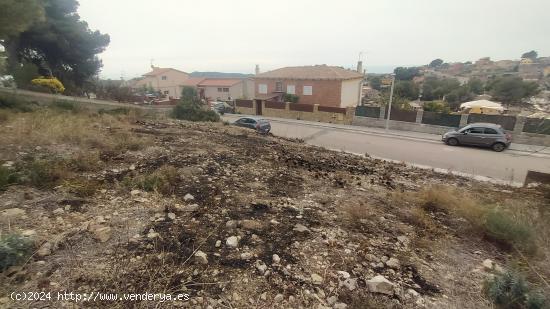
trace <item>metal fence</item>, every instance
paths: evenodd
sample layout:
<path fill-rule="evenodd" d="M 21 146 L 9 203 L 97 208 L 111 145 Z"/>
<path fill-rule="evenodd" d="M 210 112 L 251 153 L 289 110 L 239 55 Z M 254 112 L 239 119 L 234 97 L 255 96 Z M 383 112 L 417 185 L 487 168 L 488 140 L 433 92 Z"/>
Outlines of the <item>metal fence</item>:
<path fill-rule="evenodd" d="M 529 133 L 533 133 L 550 135 L 550 119 L 536 118 L 527 118 L 524 123 L 523 132 Z"/>
<path fill-rule="evenodd" d="M 422 117 L 422 123 L 425 124 L 442 126 L 455 127 L 459 127 L 460 123 L 461 115 L 457 115 L 440 113 L 427 111 L 424 111 Z"/>
<path fill-rule="evenodd" d="M 309 104 L 303 104 L 295 103 L 291 103 L 290 105 L 289 103 L 290 110 L 294 111 L 313 112 L 313 105 Z"/>
<path fill-rule="evenodd" d="M 358 116 L 364 117 L 379 118 L 380 116 L 380 107 L 364 106 L 357 106 L 355 111 L 355 115 Z"/>
<path fill-rule="evenodd" d="M 468 123 L 476 123 L 480 122 L 487 123 L 492 123 L 501 125 L 505 130 L 513 130 L 516 122 L 516 117 L 512 116 L 497 115 L 475 114 L 469 114 L 468 119 Z"/>
<path fill-rule="evenodd" d="M 238 99 L 235 101 L 235 105 L 238 107 L 254 108 L 253 107 L 253 101 L 251 100 L 246 100 Z"/>
<path fill-rule="evenodd" d="M 391 111 L 390 120 L 402 121 L 407 122 L 416 122 L 417 112 L 418 111 L 411 111 L 403 110 L 395 108 L 392 107 Z M 387 120 L 387 117 L 388 113 L 386 112 L 385 117 Z"/>
<path fill-rule="evenodd" d="M 286 107 L 286 103 L 282 102 L 270 101 L 265 101 L 265 108 L 278 109 L 285 109 Z"/>
<path fill-rule="evenodd" d="M 334 107 L 327 106 L 323 106 L 319 105 L 318 107 L 318 111 L 323 112 L 337 113 L 346 114 L 346 108 Z"/>

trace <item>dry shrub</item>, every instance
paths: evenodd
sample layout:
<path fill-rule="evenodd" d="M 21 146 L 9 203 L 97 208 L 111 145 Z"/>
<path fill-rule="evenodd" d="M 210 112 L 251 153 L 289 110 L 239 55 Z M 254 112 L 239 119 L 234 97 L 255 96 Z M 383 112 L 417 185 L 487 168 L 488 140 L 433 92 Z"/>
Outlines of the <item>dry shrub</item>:
<path fill-rule="evenodd" d="M 8 120 L 9 128 L 0 138 L 0 144 L 11 144 L 15 143 L 26 146 L 60 144 L 69 144 L 79 146 L 83 148 L 104 149 L 118 151 L 141 149 L 152 142 L 147 138 L 128 134 L 131 124 L 127 116 L 123 115 L 114 116 L 107 114 L 100 114 L 87 111 L 75 112 L 66 112 L 51 108 L 49 109 L 42 109 L 29 113 L 15 115 Z"/>
<path fill-rule="evenodd" d="M 458 226 L 464 231 L 468 230 L 481 235 L 509 249 L 514 248 L 531 255 L 537 251 L 537 231 L 531 223 L 538 220 L 537 216 L 524 213 L 517 205 L 508 204 L 504 206 L 486 205 L 473 195 L 452 187 L 437 185 L 422 190 L 418 192 L 407 192 L 396 195 L 394 199 L 402 203 L 411 204 L 413 208 L 405 211 L 405 218 L 411 223 L 423 228 L 431 227 L 434 222 L 428 217 L 428 213 L 442 212 L 451 216 L 465 219 L 469 226 Z"/>
<path fill-rule="evenodd" d="M 67 180 L 62 184 L 67 190 L 70 193 L 82 198 L 89 197 L 93 196 L 101 187 L 101 183 L 97 181 L 80 178 L 73 179 Z"/>
<path fill-rule="evenodd" d="M 123 185 L 127 187 L 132 188 L 136 187 L 143 190 L 148 191 L 152 191 L 157 192 L 168 195 L 173 193 L 179 179 L 179 173 L 176 167 L 165 165 L 158 169 L 153 172 L 149 174 L 140 175 L 132 179 L 127 178 L 123 181 Z"/>

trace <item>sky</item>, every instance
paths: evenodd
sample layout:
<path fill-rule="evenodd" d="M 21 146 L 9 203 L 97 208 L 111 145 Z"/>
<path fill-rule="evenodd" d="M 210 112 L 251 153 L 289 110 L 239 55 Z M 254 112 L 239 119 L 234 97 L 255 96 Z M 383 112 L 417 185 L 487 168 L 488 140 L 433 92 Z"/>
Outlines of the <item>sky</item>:
<path fill-rule="evenodd" d="M 113 79 L 137 77 L 149 71 L 152 58 L 154 66 L 175 68 L 186 72 L 207 71 L 253 73 L 255 65 L 259 65 L 262 72 L 286 66 L 325 64 L 352 68 L 361 58 L 368 73 L 387 72 L 396 66 L 427 65 L 432 59 L 441 58 L 447 62 L 472 61 L 488 56 L 494 60 L 517 59 L 526 51 L 535 50 L 542 56 L 550 56 L 550 1 L 546 0 L 359 0 L 279 0 L 275 1 L 255 0 L 210 0 L 206 1 L 170 0 L 80 0 L 79 14 L 92 30 L 110 34 L 111 42 L 106 51 L 100 55 L 104 65 L 100 77 Z"/>

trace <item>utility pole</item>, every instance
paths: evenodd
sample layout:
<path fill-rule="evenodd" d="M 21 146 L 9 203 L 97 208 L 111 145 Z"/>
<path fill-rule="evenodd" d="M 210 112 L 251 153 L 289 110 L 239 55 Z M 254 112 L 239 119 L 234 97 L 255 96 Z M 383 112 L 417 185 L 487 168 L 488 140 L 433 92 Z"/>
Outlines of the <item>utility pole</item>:
<path fill-rule="evenodd" d="M 387 117 L 385 125 L 385 129 L 388 130 L 391 113 L 391 109 L 393 97 L 394 88 L 395 80 L 395 74 L 392 74 L 392 81 L 390 93 L 389 103 Z"/>

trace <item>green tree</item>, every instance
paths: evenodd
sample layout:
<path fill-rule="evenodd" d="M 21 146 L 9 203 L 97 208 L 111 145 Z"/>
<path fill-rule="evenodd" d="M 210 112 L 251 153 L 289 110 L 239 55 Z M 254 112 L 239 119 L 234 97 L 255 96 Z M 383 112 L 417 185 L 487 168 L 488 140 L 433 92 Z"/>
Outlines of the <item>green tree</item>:
<path fill-rule="evenodd" d="M 432 60 L 428 66 L 432 68 L 435 68 L 441 66 L 444 62 L 443 60 L 438 58 L 439 59 L 434 59 L 433 62 Z"/>
<path fill-rule="evenodd" d="M 41 21 L 44 19 L 44 9 L 39 0 L 0 0 L 0 40 L 5 40 L 12 36 L 16 36 L 20 33 L 28 29 L 33 23 Z"/>
<path fill-rule="evenodd" d="M 500 101 L 506 104 L 515 104 L 520 103 L 523 98 L 529 97 L 537 94 L 540 90 L 537 83 L 533 82 L 525 82 L 522 78 L 518 77 L 510 76 L 504 76 L 491 80 L 487 85 L 487 89 L 495 99 Z"/>
<path fill-rule="evenodd" d="M 377 90 L 381 90 L 381 87 L 382 81 L 380 76 L 374 76 L 370 78 L 369 77 L 368 81 L 370 85 L 371 88 Z"/>
<path fill-rule="evenodd" d="M 474 94 L 482 94 L 484 90 L 484 85 L 482 81 L 480 79 L 476 78 L 472 78 L 468 81 L 467 85 L 471 93 L 472 92 Z"/>
<path fill-rule="evenodd" d="M 398 79 L 395 83 L 394 88 L 394 92 L 397 96 L 408 99 L 409 100 L 414 100 L 418 98 L 419 94 L 419 86 L 413 82 L 408 80 L 404 81 Z"/>
<path fill-rule="evenodd" d="M 394 70 L 395 78 L 398 80 L 411 80 L 415 77 L 420 75 L 420 72 L 418 67 L 398 67 Z"/>
<path fill-rule="evenodd" d="M 97 75 L 102 65 L 97 55 L 104 51 L 110 40 L 108 35 L 95 31 L 90 30 L 86 22 L 81 20 L 77 12 L 78 4 L 77 0 L 42 0 L 45 13 L 45 19 L 34 23 L 26 30 L 15 36 L 11 36 L 4 41 L 10 62 L 10 69 L 14 70 L 17 63 L 24 61 L 33 63 L 39 67 L 42 75 L 52 74 L 60 79 L 70 92 L 80 92 L 87 79 Z"/>
<path fill-rule="evenodd" d="M 448 104 L 446 102 L 442 101 L 427 101 L 429 102 L 424 102 L 423 107 L 424 111 L 436 112 L 443 113 L 448 113 L 450 112 L 450 108 Z"/>
<path fill-rule="evenodd" d="M 528 58 L 534 60 L 538 57 L 538 53 L 536 51 L 532 50 L 528 52 L 527 52 L 523 54 L 522 54 L 521 58 Z"/>

